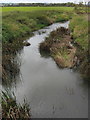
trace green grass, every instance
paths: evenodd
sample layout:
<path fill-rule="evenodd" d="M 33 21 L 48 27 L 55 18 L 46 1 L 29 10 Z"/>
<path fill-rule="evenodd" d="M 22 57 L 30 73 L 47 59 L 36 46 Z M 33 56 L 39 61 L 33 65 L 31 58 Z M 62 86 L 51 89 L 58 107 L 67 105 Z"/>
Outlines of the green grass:
<path fill-rule="evenodd" d="M 73 13 L 73 8 L 71 7 L 4 7 L 2 8 L 3 14 L 2 18 L 3 22 L 2 28 L 3 30 L 3 36 L 2 40 L 5 42 L 13 42 L 11 41 L 18 39 L 16 38 L 21 38 L 34 31 L 38 29 L 42 28 L 51 24 L 55 22 L 60 22 L 65 21 L 70 19 Z M 5 12 L 6 11 L 8 12 Z"/>
<path fill-rule="evenodd" d="M 88 15 L 86 14 L 82 15 L 75 15 L 72 19 L 70 23 L 70 27 L 72 34 L 73 37 L 76 43 L 80 45 L 83 49 L 87 50 L 88 48 Z"/>
<path fill-rule="evenodd" d="M 3 7 L 2 10 L 4 12 L 17 11 L 24 11 L 22 12 L 27 11 L 39 11 L 37 10 L 42 11 L 43 11 L 46 10 L 44 11 L 49 10 L 56 10 L 64 12 L 66 11 L 69 12 L 71 11 L 72 13 L 73 7 Z"/>
<path fill-rule="evenodd" d="M 86 14 L 78 14 L 80 15 L 76 15 L 71 19 L 70 26 L 70 27 L 72 34 L 74 42 L 77 44 L 77 50 L 76 54 L 78 58 L 80 61 L 80 66 L 79 64 L 78 69 L 82 74 L 80 75 L 84 76 L 82 77 L 88 80 L 90 80 L 90 63 L 89 59 L 90 53 L 87 51 L 90 51 L 89 48 L 89 39 L 88 34 L 89 36 L 88 29 L 88 24 L 90 24 L 90 20 L 88 23 L 88 15 Z"/>

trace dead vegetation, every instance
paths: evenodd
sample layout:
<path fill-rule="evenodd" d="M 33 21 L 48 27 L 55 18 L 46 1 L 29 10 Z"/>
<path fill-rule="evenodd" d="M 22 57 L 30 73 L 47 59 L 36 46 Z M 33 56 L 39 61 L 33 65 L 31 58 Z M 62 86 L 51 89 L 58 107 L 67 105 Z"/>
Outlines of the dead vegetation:
<path fill-rule="evenodd" d="M 44 51 L 50 52 L 51 56 L 53 57 L 56 62 L 57 65 L 62 68 L 67 68 L 65 67 L 71 68 L 76 64 L 77 58 L 75 55 L 76 51 L 76 48 L 71 44 L 72 40 L 71 38 L 69 29 L 67 29 L 63 27 L 60 28 L 55 31 L 51 32 L 50 36 L 48 38 L 47 37 L 45 41 L 40 44 L 40 49 Z"/>
<path fill-rule="evenodd" d="M 2 118 L 5 119 L 11 119 L 15 120 L 20 119 L 21 120 L 22 119 L 26 119 L 24 118 L 30 119 L 31 115 L 30 114 L 30 110 L 29 106 L 24 99 L 24 103 L 21 105 L 22 104 L 17 104 L 16 102 L 16 98 L 14 94 L 6 91 L 7 92 L 2 92 Z"/>

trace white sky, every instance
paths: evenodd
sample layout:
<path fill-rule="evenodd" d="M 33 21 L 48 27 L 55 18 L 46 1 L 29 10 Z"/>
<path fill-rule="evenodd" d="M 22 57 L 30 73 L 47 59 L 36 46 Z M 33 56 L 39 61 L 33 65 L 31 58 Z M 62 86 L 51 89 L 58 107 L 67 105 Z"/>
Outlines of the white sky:
<path fill-rule="evenodd" d="M 77 2 L 84 1 L 82 2 L 86 1 L 86 2 L 90 1 L 90 0 L 0 0 L 0 3 L 61 3 L 72 2 L 76 3 Z"/>

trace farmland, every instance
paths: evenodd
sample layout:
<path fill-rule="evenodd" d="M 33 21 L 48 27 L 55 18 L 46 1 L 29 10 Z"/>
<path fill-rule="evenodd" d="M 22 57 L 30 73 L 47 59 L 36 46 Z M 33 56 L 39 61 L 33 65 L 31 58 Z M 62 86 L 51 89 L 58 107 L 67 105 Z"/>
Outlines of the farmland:
<path fill-rule="evenodd" d="M 74 8 L 72 7 L 3 7 L 2 10 L 4 12 L 17 11 L 24 11 L 22 12 L 26 11 L 24 12 L 29 11 L 29 12 L 32 11 L 44 11 L 47 10 L 45 11 L 49 10 L 53 10 L 58 11 L 56 10 L 63 12 L 67 12 L 65 11 L 69 12 L 72 12 Z"/>

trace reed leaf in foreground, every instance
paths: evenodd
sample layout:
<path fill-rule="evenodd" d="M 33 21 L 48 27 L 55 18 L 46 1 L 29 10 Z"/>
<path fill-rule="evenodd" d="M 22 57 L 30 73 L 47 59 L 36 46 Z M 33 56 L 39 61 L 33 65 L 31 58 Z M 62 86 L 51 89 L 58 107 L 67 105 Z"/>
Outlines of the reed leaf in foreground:
<path fill-rule="evenodd" d="M 24 103 L 21 105 L 22 104 L 17 104 L 15 95 L 13 94 L 15 93 L 8 93 L 7 91 L 5 92 L 2 91 L 2 98 L 1 96 L 2 100 L 2 118 L 8 118 L 16 120 L 17 118 L 22 119 L 26 118 L 30 118 L 31 114 L 30 116 L 30 110 L 29 106 L 24 99 Z"/>

